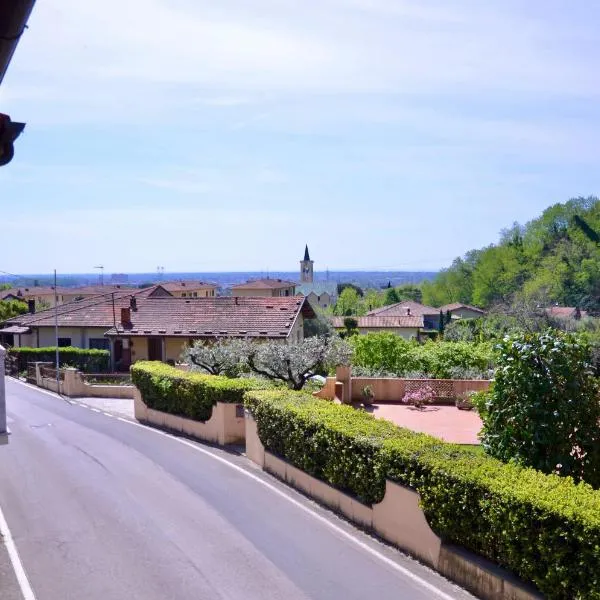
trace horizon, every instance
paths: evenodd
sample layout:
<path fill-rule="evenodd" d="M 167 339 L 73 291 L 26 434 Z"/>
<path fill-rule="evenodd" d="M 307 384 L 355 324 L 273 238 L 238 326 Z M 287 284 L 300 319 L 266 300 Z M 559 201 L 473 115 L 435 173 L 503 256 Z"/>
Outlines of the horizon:
<path fill-rule="evenodd" d="M 12 273 L 85 273 L 100 264 L 113 271 L 151 272 L 159 265 L 178 265 L 186 272 L 284 271 L 297 263 L 307 242 L 318 267 L 340 270 L 440 270 L 468 251 L 497 242 L 501 229 L 536 218 L 549 206 L 577 196 L 600 195 L 600 159 L 596 151 L 600 128 L 600 81 L 597 75 L 600 5 L 565 5 L 561 0 L 483 4 L 468 0 L 427 0 L 418 4 L 395 0 L 327 0 L 309 4 L 197 0 L 107 0 L 101 4 L 73 0 L 38 1 L 0 89 L 1 110 L 28 124 L 17 143 L 14 161 L 0 170 L 0 182 L 7 207 L 2 238 L 9 251 L 0 267 Z"/>

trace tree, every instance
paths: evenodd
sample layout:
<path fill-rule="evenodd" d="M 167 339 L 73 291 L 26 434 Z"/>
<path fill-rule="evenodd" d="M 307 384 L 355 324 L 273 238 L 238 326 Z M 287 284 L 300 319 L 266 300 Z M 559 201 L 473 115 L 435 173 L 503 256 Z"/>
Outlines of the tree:
<path fill-rule="evenodd" d="M 304 336 L 306 337 L 335 335 L 335 331 L 329 318 L 320 307 L 314 307 L 315 313 L 315 318 L 306 318 L 304 321 Z"/>
<path fill-rule="evenodd" d="M 401 301 L 395 288 L 387 288 L 385 292 L 384 301 L 383 303 L 385 306 L 395 304 Z"/>
<path fill-rule="evenodd" d="M 189 361 L 193 366 L 213 375 L 225 375 L 234 377 L 238 375 L 242 366 L 246 343 L 244 340 L 233 338 L 219 338 L 216 342 L 198 341 L 184 352 L 182 357 L 185 361 Z"/>
<path fill-rule="evenodd" d="M 595 486 L 600 485 L 600 404 L 598 400 L 598 388 L 590 368 L 590 352 L 586 343 L 571 334 L 548 330 L 540 333 L 518 333 L 504 339 L 500 346 L 494 385 L 483 412 L 482 444 L 488 454 L 505 461 L 514 461 L 550 473 L 573 477 L 576 481 L 585 480 Z"/>
<path fill-rule="evenodd" d="M 297 390 L 302 389 L 308 379 L 319 371 L 342 364 L 348 364 L 352 353 L 351 347 L 337 336 L 325 337 L 315 336 L 294 344 L 290 344 L 275 342 L 256 343 L 248 342 L 245 349 L 246 363 L 252 372 L 270 379 L 286 383 L 290 389 Z"/>
<path fill-rule="evenodd" d="M 341 316 L 357 315 L 360 311 L 364 313 L 364 307 L 360 301 L 360 297 L 353 287 L 345 287 L 339 296 L 334 309 L 334 314 Z"/>
<path fill-rule="evenodd" d="M 16 300 L 5 300 L 0 302 L 0 322 L 4 321 L 11 318 L 28 312 L 28 306 L 26 303 Z"/>
<path fill-rule="evenodd" d="M 356 292 L 358 296 L 362 297 L 363 295 L 363 289 L 358 286 L 352 283 L 346 282 L 348 283 L 339 283 L 337 286 L 337 290 L 338 296 L 342 294 L 346 289 L 352 289 Z"/>
<path fill-rule="evenodd" d="M 443 311 L 440 308 L 438 327 L 438 331 L 440 335 L 443 335 L 445 326 L 445 322 L 444 315 Z"/>

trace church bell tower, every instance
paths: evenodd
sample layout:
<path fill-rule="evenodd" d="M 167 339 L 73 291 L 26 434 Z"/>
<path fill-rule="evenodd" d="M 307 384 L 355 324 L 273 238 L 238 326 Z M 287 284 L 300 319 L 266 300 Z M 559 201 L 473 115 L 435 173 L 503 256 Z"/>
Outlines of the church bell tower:
<path fill-rule="evenodd" d="M 313 283 L 313 268 L 314 262 L 310 258 L 308 247 L 306 244 L 304 256 L 304 259 L 300 261 L 301 273 L 301 283 Z"/>

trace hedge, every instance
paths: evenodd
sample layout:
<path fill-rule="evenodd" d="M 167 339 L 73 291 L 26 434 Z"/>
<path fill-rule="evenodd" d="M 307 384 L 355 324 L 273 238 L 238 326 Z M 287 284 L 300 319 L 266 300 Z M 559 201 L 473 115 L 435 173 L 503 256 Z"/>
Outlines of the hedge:
<path fill-rule="evenodd" d="M 108 372 L 110 369 L 110 352 L 106 350 L 94 349 L 84 349 L 73 347 L 59 347 L 59 362 L 60 366 L 69 366 L 74 367 L 84 372 L 95 373 Z M 38 362 L 50 362 L 55 364 L 56 356 L 56 347 L 44 347 L 40 348 L 22 347 L 13 347 L 8 349 L 8 355 L 17 358 L 18 368 L 19 372 L 26 370 L 29 363 Z"/>
<path fill-rule="evenodd" d="M 286 459 L 294 465 L 369 504 L 383 500 L 386 478 L 411 487 L 420 494 L 422 507 L 432 528 L 444 541 L 465 547 L 512 571 L 524 580 L 532 582 L 551 600 L 600 599 L 600 492 L 585 484 L 574 484 L 572 480 L 501 462 L 484 454 L 480 449 L 449 444 L 427 435 L 415 433 L 346 406 L 338 405 L 299 393 L 275 391 L 253 391 L 246 394 L 245 402 L 256 420 L 260 439 L 268 450 Z"/>
<path fill-rule="evenodd" d="M 138 361 L 131 368 L 132 381 L 140 391 L 145 404 L 150 408 L 171 414 L 186 417 L 194 420 L 203 421 L 210 419 L 213 407 L 217 402 L 232 403 L 243 403 L 244 395 L 247 391 L 259 389 L 265 385 L 253 379 L 237 379 L 184 371 L 160 362 L 146 361 Z"/>

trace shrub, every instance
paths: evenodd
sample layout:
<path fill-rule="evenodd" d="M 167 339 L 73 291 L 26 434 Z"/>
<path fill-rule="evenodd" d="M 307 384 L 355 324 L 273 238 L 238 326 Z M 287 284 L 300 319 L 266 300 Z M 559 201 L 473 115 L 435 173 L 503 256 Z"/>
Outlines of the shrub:
<path fill-rule="evenodd" d="M 110 371 L 110 354 L 108 350 L 90 349 L 84 349 L 73 347 L 59 347 L 59 366 L 72 366 L 84 372 L 93 373 L 101 373 Z M 8 354 L 16 359 L 18 363 L 18 371 L 26 370 L 29 363 L 38 362 L 50 362 L 54 364 L 56 359 L 56 347 L 31 348 L 29 347 L 14 347 L 8 349 Z"/>
<path fill-rule="evenodd" d="M 475 449 L 445 443 L 430 436 L 409 431 L 360 411 L 314 398 L 305 394 L 288 391 L 251 391 L 246 394 L 245 401 L 257 422 L 260 439 L 268 450 L 286 459 L 294 465 L 367 503 L 374 503 L 383 500 L 386 478 L 411 487 L 420 494 L 422 507 L 432 528 L 447 542 L 464 546 L 511 570 L 524 579 L 533 582 L 551 600 L 600 599 L 600 495 L 588 485 L 513 464 L 505 464 Z"/>
<path fill-rule="evenodd" d="M 368 333 L 370 334 L 353 337 L 349 340 L 354 349 L 352 364 L 369 370 L 391 372 L 400 377 L 404 377 L 413 372 L 422 372 L 429 378 L 451 378 L 455 375 L 486 375 L 493 363 L 493 350 L 491 344 L 476 344 L 465 342 L 430 341 L 421 345 L 413 341 L 408 341 L 393 333 Z"/>
<path fill-rule="evenodd" d="M 205 421 L 211 418 L 213 406 L 218 402 L 233 403 L 242 403 L 244 394 L 247 390 L 258 389 L 265 385 L 251 379 L 231 379 L 226 377 L 186 372 L 160 362 L 139 361 L 131 367 L 132 381 L 140 391 L 144 401 L 149 408 L 200 421 Z"/>
<path fill-rule="evenodd" d="M 511 460 L 546 472 L 572 476 L 576 481 L 584 479 L 596 487 L 600 485 L 600 403 L 598 399 L 598 388 L 589 366 L 589 350 L 585 344 L 572 335 L 550 330 L 543 333 L 521 333 L 505 338 L 499 347 L 500 351 L 494 387 L 486 406 L 482 439 L 483 446 L 489 454 L 505 461 Z"/>
<path fill-rule="evenodd" d="M 402 403 L 409 404 L 420 410 L 425 406 L 423 405 L 432 403 L 435 398 L 435 392 L 431 386 L 426 385 L 415 390 L 406 392 L 402 399 Z"/>

